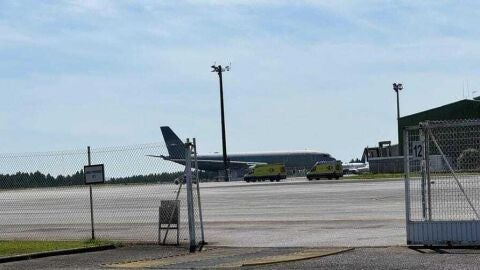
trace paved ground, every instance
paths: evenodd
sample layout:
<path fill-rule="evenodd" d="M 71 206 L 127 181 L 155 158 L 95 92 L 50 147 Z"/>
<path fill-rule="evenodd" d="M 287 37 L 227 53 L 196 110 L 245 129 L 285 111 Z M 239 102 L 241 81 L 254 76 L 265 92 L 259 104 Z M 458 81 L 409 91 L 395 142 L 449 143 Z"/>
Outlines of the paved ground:
<path fill-rule="evenodd" d="M 404 185 L 402 181 L 391 181 L 360 183 L 345 183 L 345 181 L 317 181 L 309 182 L 301 179 L 283 183 L 206 183 L 202 185 L 202 199 L 207 241 L 214 245 L 246 247 L 296 247 L 401 245 L 405 243 Z M 0 238 L 9 239 L 15 238 L 30 239 L 87 239 L 90 235 L 89 195 L 87 186 L 74 188 L 34 189 L 0 192 Z M 160 199 L 173 199 L 177 187 L 173 185 L 144 185 L 142 186 L 94 186 L 94 195 L 96 231 L 97 237 L 133 241 L 157 241 L 157 222 Z M 185 225 L 180 235 L 182 240 L 186 239 Z M 182 216 L 186 216 L 186 207 L 183 203 Z"/>
<path fill-rule="evenodd" d="M 28 261 L 1 264 L 0 269 L 99 269 L 161 268 L 166 269 L 208 269 L 221 267 L 263 269 L 478 269 L 480 258 L 479 250 L 426 250 L 416 251 L 400 246 L 405 244 L 403 181 L 356 182 L 336 181 L 307 182 L 299 179 L 285 183 L 207 183 L 203 185 L 202 196 L 207 240 L 210 244 L 202 254 L 191 255 L 183 248 L 150 246 L 130 246 L 114 250 L 45 258 Z M 89 219 L 88 188 L 37 189 L 0 192 L 0 238 L 31 238 L 40 236 L 51 239 L 88 238 L 90 231 Z M 149 185 L 145 186 L 96 186 L 93 191 L 96 205 L 97 236 L 113 239 L 153 241 L 157 238 L 156 228 L 157 208 L 161 199 L 171 198 L 175 193 L 176 186 Z M 305 258 L 295 262 L 279 262 L 283 259 Z M 258 262 L 278 262 L 273 264 L 258 266 Z M 347 247 L 355 247 L 352 251 Z"/>
<path fill-rule="evenodd" d="M 152 269 L 211 269 L 215 268 L 268 269 L 477 269 L 480 262 L 480 250 L 411 250 L 404 247 L 372 248 L 356 248 L 352 250 L 333 248 L 233 248 L 211 247 L 201 253 L 189 254 L 183 249 L 169 247 L 147 246 L 135 246 L 112 250 L 90 253 L 45 258 L 19 262 L 0 264 L 0 269 L 10 270 L 23 269 L 138 269 L 146 268 Z M 298 259 L 302 257 L 316 257 L 314 258 L 291 262 L 285 261 Z"/>
<path fill-rule="evenodd" d="M 205 216 L 208 241 L 221 245 L 234 246 L 286 247 L 299 246 L 357 246 L 400 245 L 405 243 L 405 223 L 403 181 L 364 183 L 344 183 L 323 181 L 323 184 L 312 182 L 281 185 L 269 183 L 263 186 L 251 185 L 208 187 L 203 189 Z"/>

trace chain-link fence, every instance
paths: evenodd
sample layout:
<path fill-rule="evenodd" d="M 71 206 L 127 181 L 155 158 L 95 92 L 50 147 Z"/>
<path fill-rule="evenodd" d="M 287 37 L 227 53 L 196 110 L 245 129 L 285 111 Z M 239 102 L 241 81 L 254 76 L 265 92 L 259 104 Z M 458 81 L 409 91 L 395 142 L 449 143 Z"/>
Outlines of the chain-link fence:
<path fill-rule="evenodd" d="M 83 169 L 88 163 L 87 149 L 81 150 L 39 153 L 13 154 L 0 155 L 0 239 L 57 240 L 88 239 L 92 236 L 89 187 L 85 183 Z M 104 184 L 92 185 L 95 236 L 100 239 L 142 242 L 158 242 L 160 205 L 164 201 L 179 200 L 180 205 L 178 233 L 180 244 L 187 244 L 189 239 L 186 187 L 182 185 L 185 171 L 184 166 L 168 160 L 168 151 L 163 143 L 148 144 L 91 149 L 91 164 L 104 164 L 106 180 Z M 200 212 L 198 208 L 199 192 L 196 191 L 198 182 L 194 180 L 193 206 L 195 221 L 200 225 Z M 173 225 L 163 243 L 174 245 L 177 241 L 177 232 Z M 200 227 L 197 236 L 201 232 Z"/>
<path fill-rule="evenodd" d="M 425 219 L 436 220 L 464 220 L 479 219 L 476 213 L 480 207 L 480 123 L 476 121 L 455 122 L 426 122 L 418 129 L 408 131 L 408 151 L 410 158 L 409 163 L 411 180 L 410 185 L 410 208 L 411 220 L 421 220 Z"/>
<path fill-rule="evenodd" d="M 405 133 L 407 139 L 404 150 L 406 161 L 406 195 L 407 233 L 411 241 L 426 241 L 424 236 L 429 235 L 428 243 L 437 243 L 431 241 L 446 243 L 457 240 L 462 243 L 476 239 L 472 233 L 476 234 L 480 226 L 479 220 L 480 200 L 480 121 L 476 120 L 462 121 L 430 121 L 422 123 L 418 126 L 407 129 Z M 440 236 L 437 238 L 431 235 Z"/>
<path fill-rule="evenodd" d="M 369 158 L 368 163 L 369 161 L 369 172 L 374 174 L 381 173 L 403 173 L 404 167 L 404 161 L 403 156 L 396 156 L 392 157 L 385 157 Z"/>

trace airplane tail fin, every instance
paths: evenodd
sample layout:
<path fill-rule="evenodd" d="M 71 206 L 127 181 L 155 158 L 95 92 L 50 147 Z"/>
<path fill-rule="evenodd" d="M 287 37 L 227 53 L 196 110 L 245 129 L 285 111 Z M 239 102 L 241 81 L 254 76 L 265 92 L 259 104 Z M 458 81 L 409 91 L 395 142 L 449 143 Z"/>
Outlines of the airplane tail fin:
<path fill-rule="evenodd" d="M 161 129 L 162 133 L 169 155 L 170 158 L 181 158 L 179 159 L 185 158 L 185 151 L 184 144 L 175 133 L 174 133 L 170 127 L 166 126 L 162 126 Z"/>

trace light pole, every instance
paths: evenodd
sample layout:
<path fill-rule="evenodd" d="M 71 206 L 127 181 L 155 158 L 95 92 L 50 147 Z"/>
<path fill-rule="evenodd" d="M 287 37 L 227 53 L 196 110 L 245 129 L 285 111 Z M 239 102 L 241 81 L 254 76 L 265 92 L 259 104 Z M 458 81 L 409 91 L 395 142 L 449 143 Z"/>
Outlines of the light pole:
<path fill-rule="evenodd" d="M 400 132 L 399 121 L 400 115 L 399 96 L 399 91 L 403 90 L 403 84 L 399 83 L 393 83 L 393 89 L 396 93 L 397 103 L 397 138 L 399 145 L 399 153 L 400 155 L 403 151 L 403 148 L 400 143 Z M 403 142 L 402 143 L 403 145 Z"/>
<path fill-rule="evenodd" d="M 217 73 L 219 77 L 220 88 L 220 92 L 221 114 L 221 118 L 222 134 L 223 156 L 224 167 L 225 181 L 228 182 L 229 180 L 229 176 L 228 174 L 229 170 L 226 145 L 225 125 L 224 112 L 223 90 L 223 88 L 222 73 L 230 70 L 230 66 L 227 66 L 223 69 L 221 65 L 216 66 L 212 64 L 212 72 L 216 72 Z"/>
<path fill-rule="evenodd" d="M 397 123 L 400 117 L 400 113 L 399 100 L 399 91 L 403 90 L 403 84 L 399 83 L 393 83 L 393 89 L 396 93 L 397 101 Z"/>

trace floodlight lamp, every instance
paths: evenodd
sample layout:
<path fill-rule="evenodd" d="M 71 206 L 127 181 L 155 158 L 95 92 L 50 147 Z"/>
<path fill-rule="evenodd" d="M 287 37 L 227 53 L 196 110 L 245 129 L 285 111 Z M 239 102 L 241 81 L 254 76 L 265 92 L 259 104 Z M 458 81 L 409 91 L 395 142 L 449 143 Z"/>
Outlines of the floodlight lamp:
<path fill-rule="evenodd" d="M 396 92 L 403 90 L 403 85 L 400 83 L 393 83 L 393 90 Z"/>

